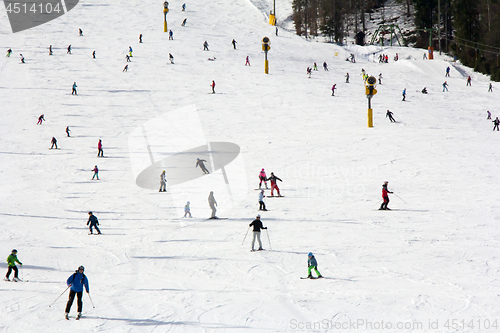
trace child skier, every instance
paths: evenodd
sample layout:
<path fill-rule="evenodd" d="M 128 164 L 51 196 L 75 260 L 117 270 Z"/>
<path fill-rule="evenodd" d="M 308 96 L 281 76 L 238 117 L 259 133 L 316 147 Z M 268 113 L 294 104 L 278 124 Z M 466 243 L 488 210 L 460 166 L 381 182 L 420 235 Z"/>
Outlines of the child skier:
<path fill-rule="evenodd" d="M 487 119 L 491 119 L 491 112 L 489 111 L 487 111 Z"/>
<path fill-rule="evenodd" d="M 92 178 L 93 181 L 96 176 L 98 181 L 99 180 L 98 171 L 99 171 L 97 166 L 96 164 L 93 170 L 91 170 L 95 173 L 94 174 Z"/>
<path fill-rule="evenodd" d="M 264 182 L 267 190 L 268 188 L 267 181 L 267 177 L 264 169 L 263 167 L 261 171 L 259 174 L 259 179 L 260 181 L 259 185 L 259 189 L 261 188 L 262 182 Z"/>
<path fill-rule="evenodd" d="M 7 51 L 6 57 L 10 57 L 10 56 L 12 53 L 13 52 L 11 48 L 10 47 Z"/>
<path fill-rule="evenodd" d="M 17 255 L 17 250 L 13 249 L 7 259 L 8 265 L 8 270 L 4 280 L 6 281 L 10 281 L 9 277 L 13 269 L 14 271 L 14 277 L 12 281 L 16 282 L 21 281 L 18 277 L 18 269 L 16 265 L 16 261 L 22 267 L 22 263 L 18 260 Z"/>
<path fill-rule="evenodd" d="M 185 213 L 184 216 L 185 218 L 189 213 L 189 217 L 192 218 L 192 216 L 190 212 L 190 203 L 188 200 L 184 208 Z"/>
<path fill-rule="evenodd" d="M 314 63 L 313 68 L 313 70 L 318 71 L 317 65 L 315 61 Z"/>
<path fill-rule="evenodd" d="M 133 57 L 132 52 L 133 54 L 133 50 L 131 46 L 129 46 L 129 57 Z"/>
<path fill-rule="evenodd" d="M 387 187 L 388 185 L 388 181 L 385 181 L 383 185 L 382 192 L 383 203 L 381 205 L 379 209 L 380 210 L 391 210 L 387 207 L 390 200 L 389 201 L 388 193 L 392 193 L 391 194 L 394 192 L 389 191 Z"/>
<path fill-rule="evenodd" d="M 308 274 L 307 278 L 313 279 L 311 272 L 313 269 L 317 275 L 317 278 L 322 278 L 322 276 L 318 270 L 317 267 L 317 263 L 316 259 L 313 254 L 313 253 L 310 252 L 308 255 Z"/>
<path fill-rule="evenodd" d="M 264 191 L 265 190 L 261 190 L 261 192 L 259 194 L 259 210 L 262 211 L 267 211 L 264 201 L 264 196 L 265 198 Z"/>
<path fill-rule="evenodd" d="M 97 234 L 101 234 L 101 233 L 98 227 L 99 223 L 97 218 L 96 217 L 92 212 L 88 212 L 89 218 L 87 224 L 89 227 L 90 234 L 93 234 L 93 229 L 91 228 L 95 228 L 97 232 Z"/>
<path fill-rule="evenodd" d="M 70 289 L 69 298 L 65 310 L 65 319 L 69 320 L 69 313 L 76 294 L 77 298 L 77 304 L 78 310 L 77 308 L 78 313 L 76 318 L 78 321 L 81 317 L 81 315 L 83 308 L 82 296 L 83 294 L 83 287 L 85 287 L 86 292 L 89 293 L 89 287 L 88 280 L 84 273 L 84 267 L 80 266 L 67 280 L 67 285 Z"/>
<path fill-rule="evenodd" d="M 275 196 L 273 194 L 274 189 L 276 189 L 279 197 L 281 197 L 280 191 L 277 185 L 276 180 L 278 180 L 282 182 L 282 180 L 276 176 L 275 176 L 273 172 L 271 172 L 271 177 L 270 177 L 266 180 L 270 180 L 271 182 L 271 196 Z"/>

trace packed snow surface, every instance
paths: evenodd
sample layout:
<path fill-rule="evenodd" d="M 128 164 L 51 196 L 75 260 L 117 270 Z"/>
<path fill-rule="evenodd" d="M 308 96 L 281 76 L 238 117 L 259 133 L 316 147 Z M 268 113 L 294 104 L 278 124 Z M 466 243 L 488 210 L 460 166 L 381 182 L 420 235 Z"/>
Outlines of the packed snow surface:
<path fill-rule="evenodd" d="M 307 40 L 269 25 L 266 17 L 270 2 L 241 0 L 186 1 L 186 12 L 181 11 L 182 1 L 171 1 L 167 18 L 174 40 L 163 32 L 162 1 L 83 0 L 61 19 L 12 35 L 5 10 L 0 10 L 0 50 L 13 49 L 12 57 L 0 56 L 0 99 L 2 108 L 0 162 L 0 254 L 6 258 L 14 247 L 23 266 L 20 275 L 28 283 L 3 282 L 0 288 L 0 329 L 4 332 L 411 332 L 496 332 L 500 331 L 500 247 L 499 216 L 500 132 L 492 132 L 494 118 L 498 116 L 498 85 L 488 92 L 489 78 L 437 54 L 434 60 L 422 60 L 423 49 L 371 46 L 340 46 Z M 250 252 L 252 234 L 248 227 L 258 212 L 258 174 L 263 167 L 280 178 L 281 198 L 264 198 L 269 211 L 262 213 L 264 251 Z M 84 292 L 83 320 L 75 321 L 76 300 L 67 322 L 64 317 L 66 279 L 82 264 L 89 280 L 91 300 Z M 372 100 L 374 128 L 367 127 L 367 101 L 360 69 L 383 80 Z M 323 279 L 307 281 L 307 253 L 314 252 Z M 391 211 L 380 211 L 382 182 L 389 181 Z M 99 219 L 102 235 L 88 235 L 87 222 L 89 210 Z M 269 75 L 265 74 L 261 39 L 270 37 Z M 216 197 L 219 220 L 209 220 L 211 211 L 207 199 L 211 190 Z M 161 168 L 167 169 L 167 192 L 158 193 Z M 211 173 L 206 175 L 196 166 L 196 158 L 204 158 Z M 122 73 L 130 45 L 134 53 L 127 72 Z M 190 201 L 193 218 L 183 218 L 185 202 Z M 305 70 L 316 62 L 319 69 L 308 78 Z M 97 157 L 97 140 L 103 141 L 104 157 Z M 378 63 L 378 54 L 389 54 L 389 64 Z M 397 122 L 391 124 L 385 114 L 391 109 Z M 59 149 L 49 149 L 52 136 L 56 138 Z M 95 164 L 101 180 L 91 180 Z M 353 52 L 357 63 L 344 61 Z M 43 113 L 46 121 L 37 126 L 37 118 Z M 79 95 L 70 95 L 75 81 Z M 486 120 L 486 110 L 492 111 L 493 120 Z M 215 94 L 210 93 L 212 80 L 216 81 Z M 441 92 L 445 79 L 450 92 Z M 408 95 L 403 103 L 401 93 L 405 87 Z M 153 189 L 143 185 L 152 177 Z M 204 40 L 208 42 L 210 51 L 203 51 Z M 335 96 L 331 96 L 331 85 L 336 84 Z M 3 259 L 0 268 L 6 272 L 7 264 Z M 473 86 L 465 86 L 470 74 Z M 450 65 L 451 77 L 443 76 Z M 252 66 L 244 66 L 247 55 Z M 71 43 L 72 55 L 65 53 Z"/>

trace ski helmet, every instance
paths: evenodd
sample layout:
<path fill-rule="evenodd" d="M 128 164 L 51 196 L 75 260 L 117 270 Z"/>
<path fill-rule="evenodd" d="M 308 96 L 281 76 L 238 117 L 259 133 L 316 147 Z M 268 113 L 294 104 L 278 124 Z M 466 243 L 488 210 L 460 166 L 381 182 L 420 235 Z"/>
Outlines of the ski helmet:
<path fill-rule="evenodd" d="M 12 253 L 17 253 L 18 252 L 15 248 L 14 250 L 13 248 Z"/>
<path fill-rule="evenodd" d="M 384 184 L 388 184 L 388 181 L 384 181 Z"/>
<path fill-rule="evenodd" d="M 313 253 L 311 252 L 309 252 L 308 255 L 308 257 L 313 257 Z"/>
<path fill-rule="evenodd" d="M 187 200 L 187 204 L 190 204 L 189 200 L 188 202 Z"/>
<path fill-rule="evenodd" d="M 259 213 L 256 217 L 256 218 L 260 218 L 261 217 Z"/>
<path fill-rule="evenodd" d="M 84 272 L 84 266 L 80 266 L 79 265 L 78 270 L 83 270 Z"/>

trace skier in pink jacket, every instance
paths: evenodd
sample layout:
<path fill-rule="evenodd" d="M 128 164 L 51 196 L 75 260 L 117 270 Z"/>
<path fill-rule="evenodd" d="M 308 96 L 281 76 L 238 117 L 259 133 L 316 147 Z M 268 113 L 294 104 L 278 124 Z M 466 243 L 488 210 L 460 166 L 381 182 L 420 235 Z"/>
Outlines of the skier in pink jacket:
<path fill-rule="evenodd" d="M 267 181 L 267 177 L 264 169 L 263 167 L 261 171 L 259 174 L 260 183 L 259 184 L 259 189 L 261 188 L 262 182 L 264 182 L 267 190 L 268 188 Z"/>

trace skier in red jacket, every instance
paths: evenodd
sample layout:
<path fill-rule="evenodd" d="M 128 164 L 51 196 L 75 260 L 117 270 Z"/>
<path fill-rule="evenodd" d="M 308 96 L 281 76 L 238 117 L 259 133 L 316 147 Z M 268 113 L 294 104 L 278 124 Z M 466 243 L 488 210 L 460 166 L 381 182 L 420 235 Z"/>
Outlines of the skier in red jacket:
<path fill-rule="evenodd" d="M 388 181 L 385 181 L 382 188 L 382 194 L 383 202 L 380 207 L 379 210 L 390 210 L 387 206 L 390 200 L 389 201 L 388 193 L 392 193 L 391 194 L 394 192 L 389 191 L 387 187 L 388 185 Z"/>

